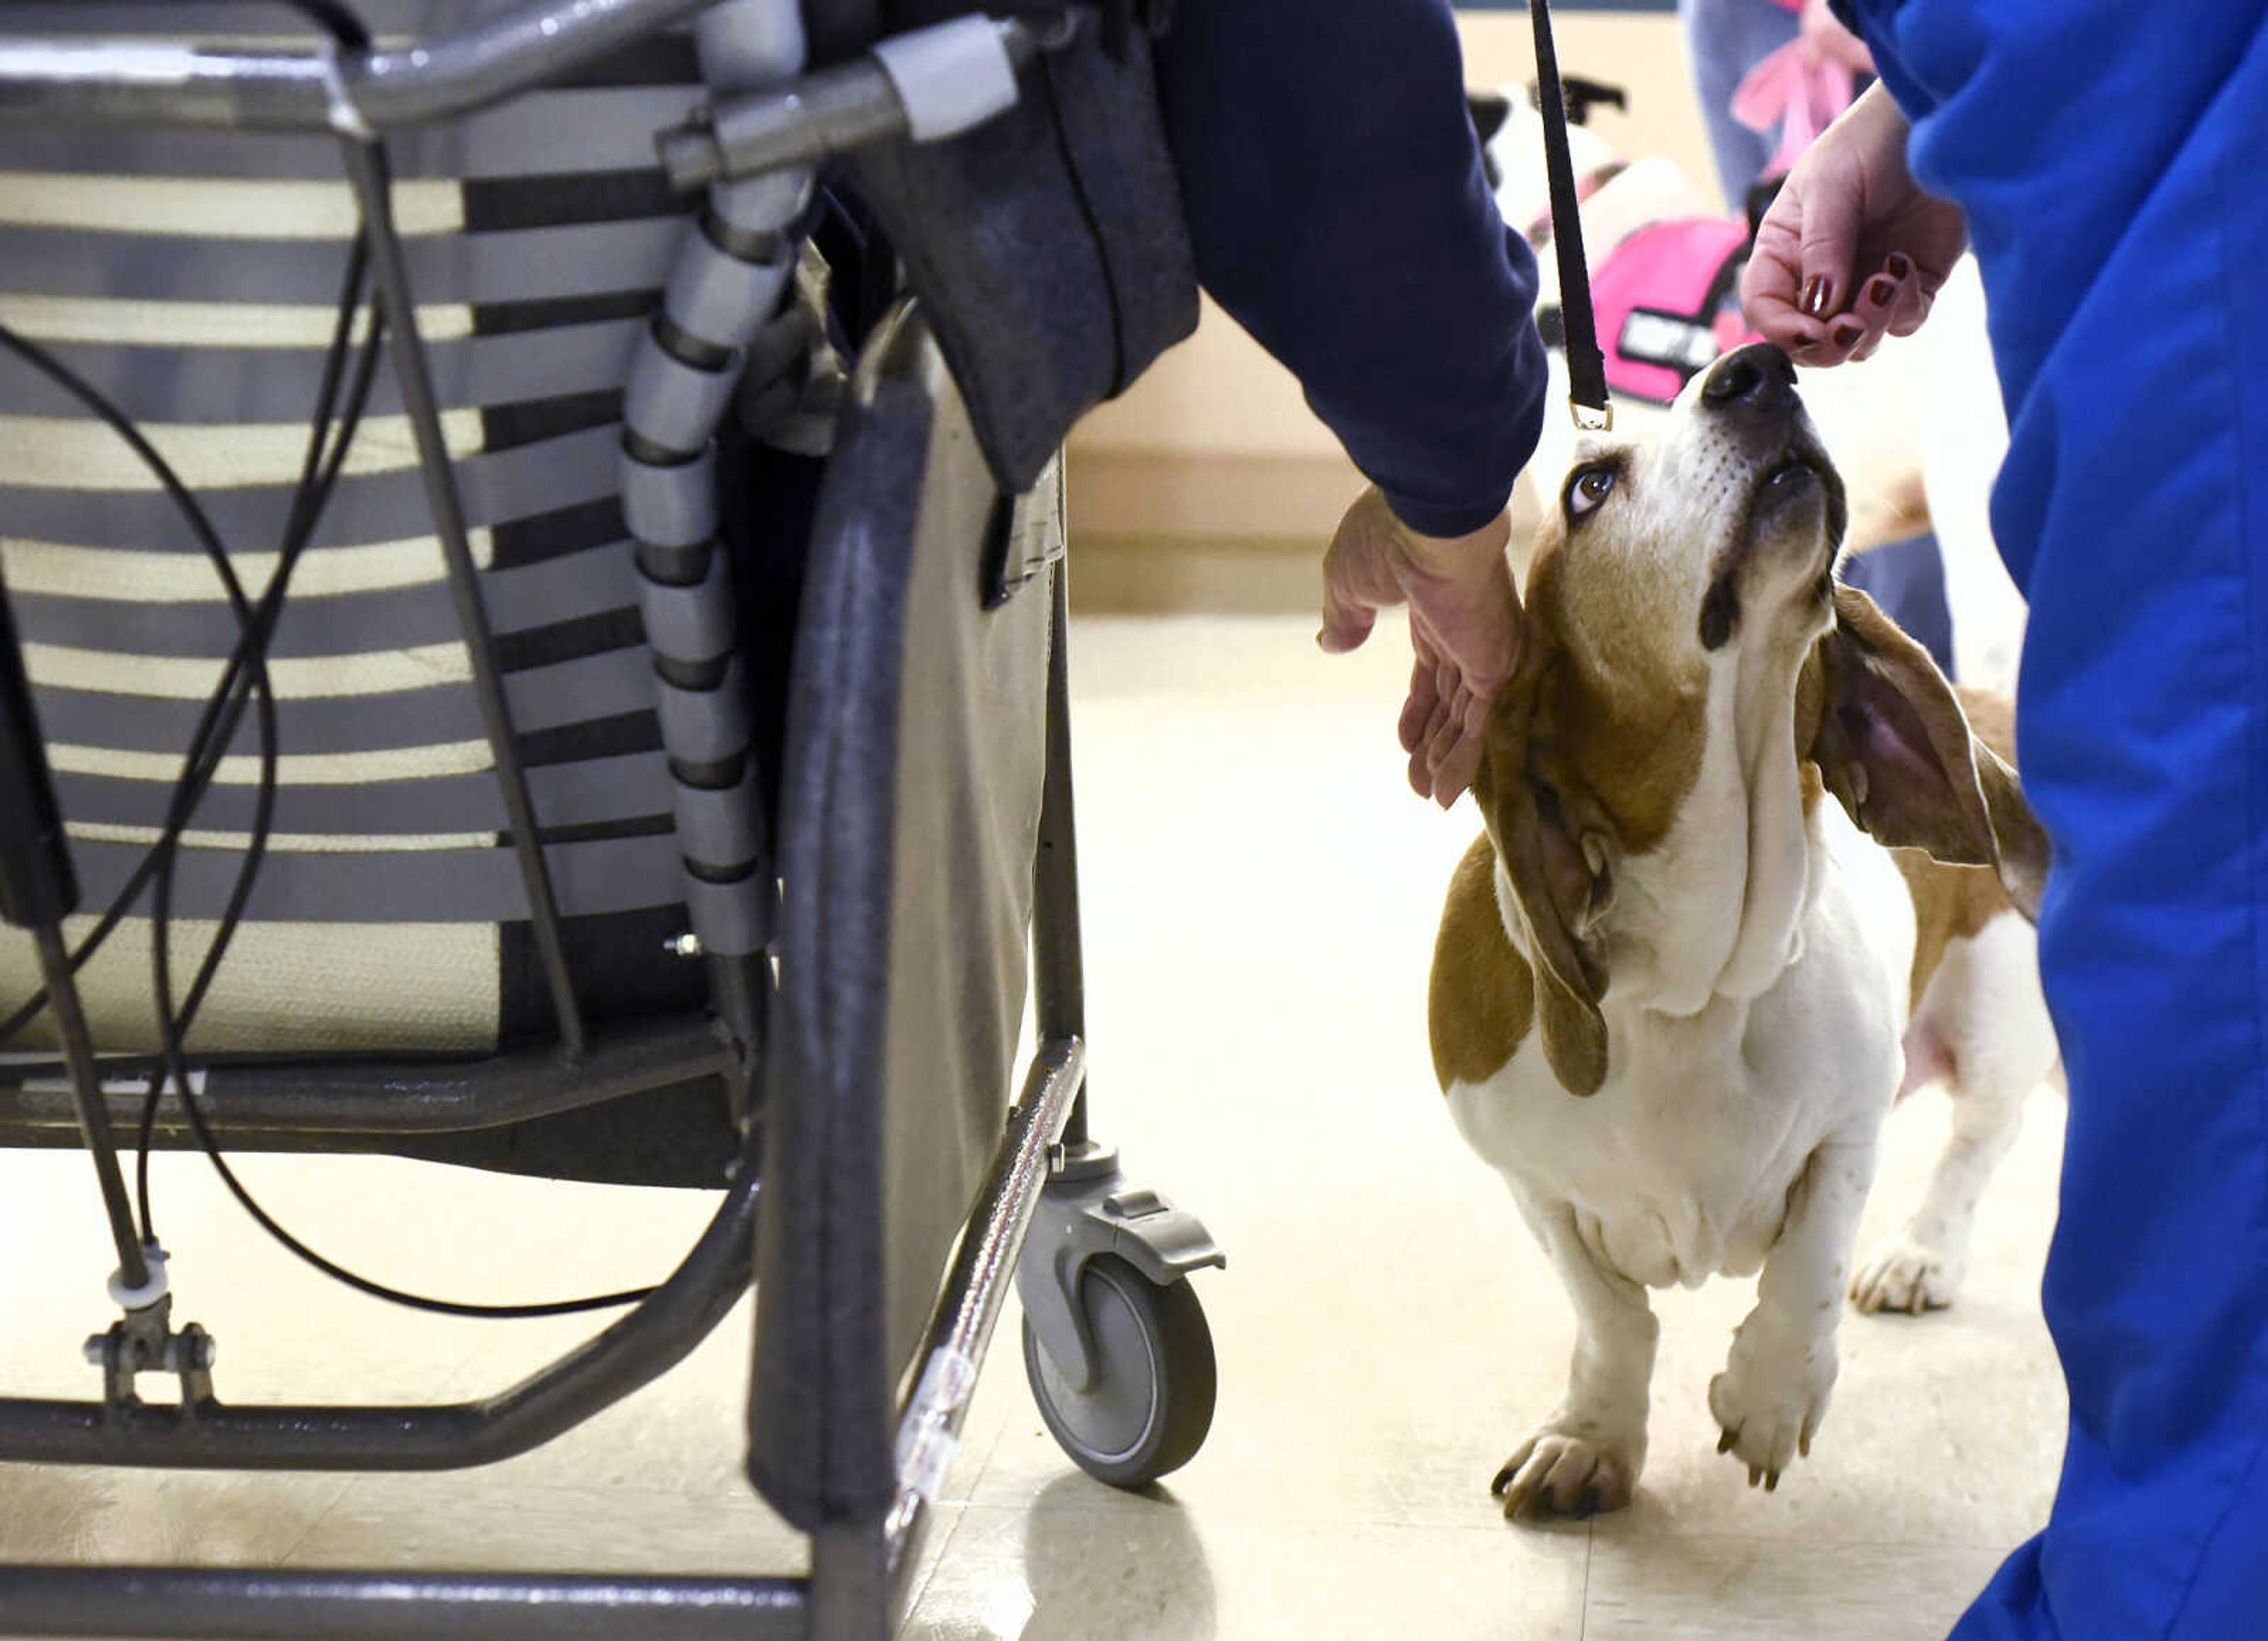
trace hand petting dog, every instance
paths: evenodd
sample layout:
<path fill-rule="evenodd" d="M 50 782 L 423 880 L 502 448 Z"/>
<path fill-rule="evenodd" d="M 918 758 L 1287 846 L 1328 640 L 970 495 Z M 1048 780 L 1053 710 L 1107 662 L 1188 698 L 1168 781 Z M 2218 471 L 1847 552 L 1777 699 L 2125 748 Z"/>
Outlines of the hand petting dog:
<path fill-rule="evenodd" d="M 1401 523 L 1375 488 L 1366 490 L 1345 513 L 1326 553 L 1320 644 L 1328 653 L 1346 653 L 1366 641 L 1380 610 L 1407 602 L 1416 661 L 1400 724 L 1400 741 L 1410 756 L 1409 778 L 1413 790 L 1447 808 L 1470 786 L 1478 768 L 1488 707 L 1518 660 L 1521 606 L 1506 557 L 1510 522 L 1501 515 L 1471 534 L 1453 538 L 1425 537 Z"/>

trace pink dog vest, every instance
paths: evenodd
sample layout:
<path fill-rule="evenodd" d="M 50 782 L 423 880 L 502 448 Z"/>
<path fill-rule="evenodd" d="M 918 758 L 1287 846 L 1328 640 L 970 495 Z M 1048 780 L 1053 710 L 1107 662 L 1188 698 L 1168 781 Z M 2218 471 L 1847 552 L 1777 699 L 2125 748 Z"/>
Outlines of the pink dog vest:
<path fill-rule="evenodd" d="M 1661 405 L 1671 402 L 1688 380 L 1724 352 L 1756 338 L 1740 315 L 1736 284 L 1749 240 L 1744 224 L 1718 217 L 1688 217 L 1651 224 L 1629 234 L 1592 272 L 1592 288 L 1609 385 L 1616 393 Z"/>

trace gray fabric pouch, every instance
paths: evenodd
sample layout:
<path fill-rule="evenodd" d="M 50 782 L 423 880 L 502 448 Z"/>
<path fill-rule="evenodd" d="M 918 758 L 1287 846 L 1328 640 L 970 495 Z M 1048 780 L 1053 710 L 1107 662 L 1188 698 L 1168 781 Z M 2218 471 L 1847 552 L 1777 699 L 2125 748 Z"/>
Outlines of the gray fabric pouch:
<path fill-rule="evenodd" d="M 848 177 L 905 261 L 909 282 L 965 395 L 985 456 L 1004 491 L 1028 490 L 1080 416 L 1124 388 L 1163 351 L 1194 331 L 1199 309 L 1192 254 L 1159 111 L 1148 41 L 1138 31 L 1114 56 L 1094 26 L 1063 50 L 1043 55 L 1022 71 L 1020 101 L 999 118 L 957 139 L 924 145 L 902 141 L 869 148 L 850 161 Z"/>

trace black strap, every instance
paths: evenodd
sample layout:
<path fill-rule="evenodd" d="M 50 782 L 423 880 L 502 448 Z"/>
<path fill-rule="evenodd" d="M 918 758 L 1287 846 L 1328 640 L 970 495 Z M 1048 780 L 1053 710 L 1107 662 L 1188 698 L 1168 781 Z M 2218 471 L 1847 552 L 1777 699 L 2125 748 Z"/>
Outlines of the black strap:
<path fill-rule="evenodd" d="M 1102 39 L 1106 52 L 1116 62 L 1123 63 L 1136 30 L 1155 40 L 1171 29 L 1176 0 L 1101 0 Z"/>
<path fill-rule="evenodd" d="M 1543 126 L 1554 245 L 1558 265 L 1565 356 L 1569 368 L 1571 408 L 1579 426 L 1602 429 L 1611 426 L 1611 410 L 1602 353 L 1599 346 L 1583 247 L 1563 88 L 1550 25 L 1547 0 L 1529 0 L 1535 38 L 1538 106 Z"/>

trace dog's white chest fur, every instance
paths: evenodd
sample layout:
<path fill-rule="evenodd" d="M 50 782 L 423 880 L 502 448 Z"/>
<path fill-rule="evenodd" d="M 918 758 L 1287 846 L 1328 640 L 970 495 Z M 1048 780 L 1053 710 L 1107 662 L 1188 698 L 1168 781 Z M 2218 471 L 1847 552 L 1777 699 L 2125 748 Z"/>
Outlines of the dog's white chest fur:
<path fill-rule="evenodd" d="M 1495 1076 L 1448 1089 L 1449 1109 L 1469 1144 L 1506 1175 L 1529 1217 L 1565 1211 L 1594 1258 L 1606 1269 L 1644 1285 L 1697 1284 L 1712 1274 L 1749 1275 L 1762 1264 L 1787 1214 L 1790 1192 L 1822 1143 L 1862 1112 L 1886 1110 L 1899 1084 L 1914 927 L 1911 900 L 1893 863 L 1830 802 L 1822 802 L 1808 818 L 1812 871 L 1801 916 L 1800 956 L 1752 1000 L 1718 995 L 1692 1015 L 1660 1013 L 1636 1000 L 1606 997 L 1609 1074 L 1595 1095 L 1579 1100 L 1559 1085 L 1534 1034 Z"/>

